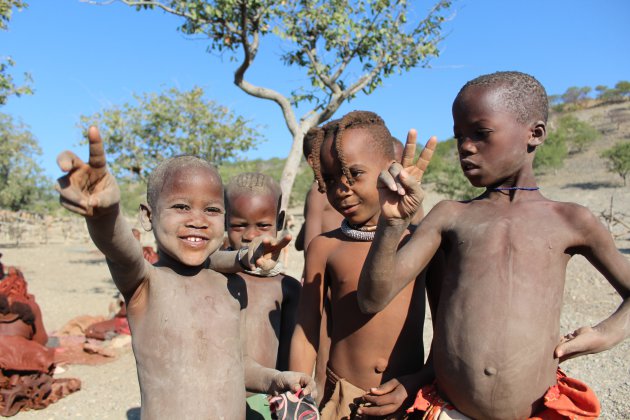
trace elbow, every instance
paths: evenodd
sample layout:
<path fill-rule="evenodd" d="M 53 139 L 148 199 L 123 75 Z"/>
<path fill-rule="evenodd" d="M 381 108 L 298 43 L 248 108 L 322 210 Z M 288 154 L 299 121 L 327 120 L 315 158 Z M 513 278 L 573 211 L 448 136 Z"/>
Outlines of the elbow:
<path fill-rule="evenodd" d="M 359 308 L 361 312 L 366 315 L 373 315 L 379 312 L 384 309 L 386 305 L 383 302 L 367 296 L 359 289 L 357 293 L 358 303 Z"/>

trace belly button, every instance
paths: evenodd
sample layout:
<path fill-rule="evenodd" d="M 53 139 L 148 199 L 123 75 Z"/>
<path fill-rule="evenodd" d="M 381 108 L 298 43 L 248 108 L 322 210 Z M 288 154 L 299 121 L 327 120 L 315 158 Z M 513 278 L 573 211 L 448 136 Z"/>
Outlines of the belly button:
<path fill-rule="evenodd" d="M 496 375 L 497 371 L 496 368 L 492 367 L 488 367 L 484 369 L 484 374 L 488 376 L 492 376 Z"/>
<path fill-rule="evenodd" d="M 387 360 L 383 359 L 384 358 L 380 358 L 376 360 L 375 371 L 375 372 L 379 374 L 383 373 L 386 369 L 388 364 Z"/>

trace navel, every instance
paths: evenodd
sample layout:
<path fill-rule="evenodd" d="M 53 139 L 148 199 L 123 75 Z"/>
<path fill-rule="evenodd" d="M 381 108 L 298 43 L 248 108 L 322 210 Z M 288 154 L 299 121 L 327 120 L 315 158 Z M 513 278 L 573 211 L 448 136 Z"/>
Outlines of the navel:
<path fill-rule="evenodd" d="M 376 361 L 375 368 L 375 372 L 379 374 L 383 373 L 386 369 L 388 365 L 388 363 L 386 359 L 382 358 L 378 358 Z"/>
<path fill-rule="evenodd" d="M 484 370 L 484 374 L 487 376 L 493 376 L 497 374 L 497 369 L 493 367 L 486 367 Z"/>

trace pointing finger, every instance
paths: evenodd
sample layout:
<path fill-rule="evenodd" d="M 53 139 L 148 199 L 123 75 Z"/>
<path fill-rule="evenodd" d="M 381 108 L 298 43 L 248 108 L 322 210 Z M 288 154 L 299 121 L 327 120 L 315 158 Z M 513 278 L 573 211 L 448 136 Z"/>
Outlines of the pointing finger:
<path fill-rule="evenodd" d="M 407 136 L 406 142 L 403 153 L 401 164 L 404 168 L 412 165 L 415 157 L 416 146 L 417 136 L 417 131 L 414 129 L 410 129 Z"/>
<path fill-rule="evenodd" d="M 91 126 L 88 131 L 89 149 L 89 165 L 93 168 L 99 169 L 101 168 L 105 168 L 106 164 L 105 153 L 102 141 L 98 130 L 95 126 Z"/>

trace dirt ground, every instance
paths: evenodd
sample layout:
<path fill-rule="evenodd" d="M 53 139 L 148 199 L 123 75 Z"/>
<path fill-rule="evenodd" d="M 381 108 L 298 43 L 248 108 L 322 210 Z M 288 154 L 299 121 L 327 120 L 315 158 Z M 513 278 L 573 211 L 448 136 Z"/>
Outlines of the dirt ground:
<path fill-rule="evenodd" d="M 29 291 L 35 295 L 43 313 L 45 326 L 50 334 L 74 317 L 82 314 L 105 315 L 116 291 L 102 256 L 89 241 L 81 221 L 67 222 L 73 226 L 69 234 L 48 236 L 48 244 L 39 244 L 40 240 L 25 240 L 18 246 L 0 234 L 0 250 L 4 264 L 17 266 L 22 269 L 29 284 Z M 17 414 L 17 418 L 58 419 L 81 418 L 98 419 L 139 419 L 140 397 L 132 350 L 128 347 L 120 350 L 116 361 L 98 366 L 71 365 L 59 377 L 76 377 L 82 380 L 82 389 L 43 410 Z M 609 215 L 613 196 L 613 214 L 626 223 L 630 223 L 630 186 L 622 188 L 620 178 L 607 173 L 596 149 L 570 159 L 561 171 L 539 177 L 539 184 L 547 197 L 555 200 L 576 202 L 586 206 L 599 215 L 601 211 Z M 594 389 L 602 404 L 602 419 L 630 419 L 630 338 L 611 350 L 567 361 L 562 366 L 570 376 L 581 379 Z M 582 325 L 594 325 L 614 311 L 621 301 L 617 293 L 608 283 L 584 258 L 576 257 L 569 262 L 561 324 L 562 333 L 568 333 Z M 288 273 L 300 277 L 303 261 L 301 255 L 289 244 Z M 616 245 L 624 255 L 630 258 L 630 234 L 624 232 L 623 226 L 615 225 L 612 230 L 620 235 Z M 428 185 L 427 209 L 441 198 L 432 192 Z M 430 319 L 427 314 L 425 343 L 430 343 L 431 333 Z M 604 136 L 599 149 L 617 140 L 609 136 Z M 152 237 L 144 237 L 143 242 L 152 244 Z M 294 210 L 296 221 L 300 222 L 299 210 Z M 536 221 L 532 219 L 532 229 L 536 228 Z"/>

